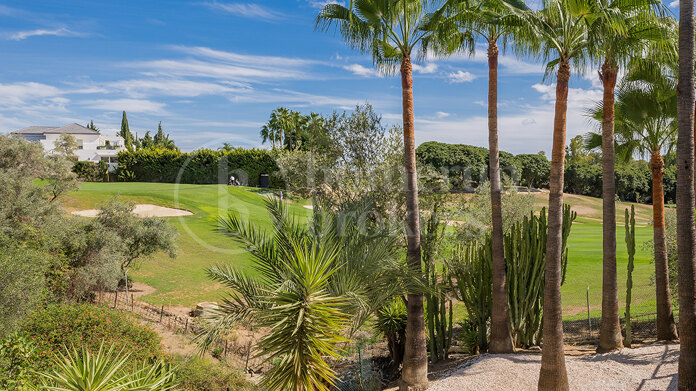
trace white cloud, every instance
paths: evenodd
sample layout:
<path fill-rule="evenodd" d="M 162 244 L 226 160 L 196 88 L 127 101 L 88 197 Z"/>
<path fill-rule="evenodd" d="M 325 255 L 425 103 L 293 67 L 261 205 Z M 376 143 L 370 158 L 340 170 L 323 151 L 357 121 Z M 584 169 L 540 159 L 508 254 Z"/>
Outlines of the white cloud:
<path fill-rule="evenodd" d="M 150 100 L 138 99 L 99 99 L 88 102 L 85 102 L 84 106 L 93 109 L 119 112 L 124 110 L 128 112 L 154 114 L 164 114 L 166 113 L 164 109 L 165 105 L 164 103 L 155 102 Z"/>
<path fill-rule="evenodd" d="M 326 5 L 331 4 L 338 4 L 342 5 L 345 4 L 341 1 L 335 0 L 307 0 L 308 4 L 312 7 L 317 8 L 324 8 Z"/>
<path fill-rule="evenodd" d="M 136 98 L 155 95 L 160 96 L 187 97 L 194 97 L 204 95 L 219 95 L 228 93 L 241 92 L 249 89 L 248 88 L 236 87 L 217 83 L 179 79 L 134 79 L 132 80 L 123 80 L 106 84 L 108 89 L 114 91 L 121 91 L 130 96 Z"/>
<path fill-rule="evenodd" d="M 282 15 L 270 9 L 254 3 L 229 3 L 207 2 L 208 3 L 201 3 L 208 8 L 243 17 L 268 20 L 277 20 L 282 18 Z"/>
<path fill-rule="evenodd" d="M 585 107 L 583 108 L 591 107 L 596 102 L 602 99 L 603 94 L 601 89 L 595 88 L 590 89 L 576 88 L 569 88 L 568 95 L 568 107 L 571 108 Z M 541 98 L 548 102 L 555 102 L 556 84 L 535 84 L 531 87 L 536 91 L 541 93 Z"/>
<path fill-rule="evenodd" d="M 172 78 L 191 77 L 203 77 L 229 81 L 232 80 L 247 85 L 252 82 L 275 80 L 307 80 L 321 78 L 310 68 L 317 65 L 329 65 L 322 62 L 299 58 L 251 55 L 216 50 L 205 47 L 172 46 L 172 50 L 187 54 L 192 58 L 180 59 L 163 59 L 148 61 L 137 61 L 124 63 L 123 66 L 140 69 L 142 73 L 149 76 L 156 75 Z"/>
<path fill-rule="evenodd" d="M 186 76 L 215 78 L 220 79 L 229 79 L 243 81 L 250 81 L 250 79 L 265 79 L 270 80 L 289 79 L 294 80 L 312 78 L 302 70 L 288 67 L 279 66 L 273 69 L 265 69 L 257 67 L 252 62 L 247 66 L 229 65 L 218 63 L 214 63 L 196 60 L 153 60 L 155 61 L 135 62 L 126 65 L 131 67 L 147 69 L 151 70 L 150 74 L 174 77 Z"/>
<path fill-rule="evenodd" d="M 18 83 L 6 84 L 0 84 L 0 106 L 7 107 L 14 107 L 20 105 L 26 104 L 32 101 L 59 96 L 63 93 L 61 90 L 53 86 L 35 82 L 16 82 Z"/>
<path fill-rule="evenodd" d="M 674 8 L 678 8 L 679 4 L 679 0 L 676 0 L 669 3 L 670 8 L 671 7 Z"/>
<path fill-rule="evenodd" d="M 75 32 L 66 28 L 60 28 L 51 30 L 45 29 L 40 29 L 14 32 L 7 35 L 7 39 L 12 40 L 23 40 L 30 37 L 37 36 L 49 36 L 72 37 L 80 37 L 87 35 L 85 33 Z"/>
<path fill-rule="evenodd" d="M 424 66 L 418 65 L 419 64 L 414 64 L 412 65 L 413 69 L 413 71 L 423 74 L 430 74 L 434 73 L 437 69 L 437 65 L 434 63 L 429 63 Z"/>
<path fill-rule="evenodd" d="M 252 64 L 259 67 L 278 67 L 280 65 L 285 66 L 296 67 L 320 64 L 324 64 L 323 62 L 298 58 L 271 56 L 242 54 L 238 53 L 218 50 L 206 47 L 196 46 L 170 46 L 173 50 L 194 56 L 203 57 L 239 65 L 247 65 Z"/>
<path fill-rule="evenodd" d="M 438 112 L 435 113 L 435 116 L 438 118 L 445 118 L 450 116 L 450 113 L 438 111 Z"/>
<path fill-rule="evenodd" d="M 545 70 L 544 64 L 538 63 L 530 63 L 519 59 L 514 56 L 502 54 L 498 57 L 499 65 L 505 70 L 498 75 L 502 76 L 508 74 L 522 75 L 527 74 L 543 74 Z M 478 45 L 476 48 L 476 52 L 471 56 L 464 54 L 456 54 L 446 58 L 442 59 L 443 61 L 456 62 L 464 62 L 487 63 L 488 59 L 485 45 Z"/>
<path fill-rule="evenodd" d="M 533 105 L 514 105 L 516 111 L 499 110 L 498 125 L 500 146 L 501 150 L 515 154 L 522 153 L 534 153 L 544 149 L 549 156 L 551 151 L 554 114 L 555 90 L 555 85 L 534 84 L 531 88 L 539 93 L 540 103 Z M 433 140 L 451 143 L 462 143 L 481 146 L 486 146 L 488 142 L 487 126 L 487 115 L 475 115 L 464 119 L 459 118 L 427 119 L 416 117 L 416 137 L 418 142 Z M 585 114 L 586 109 L 602 97 L 602 91 L 597 89 L 570 88 L 569 92 L 567 118 L 567 140 L 579 134 L 584 134 L 592 129 L 593 125 Z"/>
<path fill-rule="evenodd" d="M 365 103 L 364 97 L 358 98 L 351 98 L 312 94 L 296 91 L 284 89 L 274 89 L 270 91 L 252 91 L 243 93 L 233 97 L 231 101 L 235 103 L 278 103 L 292 105 L 299 107 L 315 106 L 330 107 L 346 110 L 353 110 L 357 104 Z M 371 98 L 370 103 L 376 106 L 380 106 L 382 102 Z"/>
<path fill-rule="evenodd" d="M 460 70 L 456 71 L 458 72 L 450 73 L 448 76 L 450 84 L 451 83 L 459 83 L 470 82 L 477 78 L 476 77 L 476 76 L 467 71 L 468 72 L 464 72 Z"/>
<path fill-rule="evenodd" d="M 342 67 L 351 72 L 356 75 L 364 77 L 377 77 L 381 76 L 380 72 L 376 68 L 370 67 L 371 68 L 365 67 L 359 64 L 352 64 Z"/>

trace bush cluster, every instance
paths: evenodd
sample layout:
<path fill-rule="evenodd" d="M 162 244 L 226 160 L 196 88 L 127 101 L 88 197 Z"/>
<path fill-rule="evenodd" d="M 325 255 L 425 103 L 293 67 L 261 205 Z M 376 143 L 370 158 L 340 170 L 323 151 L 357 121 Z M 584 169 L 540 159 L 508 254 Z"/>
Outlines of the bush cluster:
<path fill-rule="evenodd" d="M 436 142 L 427 142 L 420 145 L 416 152 L 419 164 L 429 166 L 448 175 L 454 188 L 458 190 L 472 190 L 488 178 L 488 152 L 487 148 L 458 144 L 448 144 Z M 544 154 L 525 154 L 515 155 L 500 151 L 500 165 L 504 179 L 511 179 L 514 184 L 536 188 L 547 186 L 550 174 L 550 163 Z M 636 160 L 627 163 L 617 164 L 615 170 L 616 193 L 619 199 L 626 201 L 648 203 L 652 201 L 652 175 L 648 161 Z M 597 159 L 566 161 L 564 177 L 564 191 L 570 193 L 598 197 L 602 196 L 602 173 L 601 160 Z M 674 201 L 676 196 L 676 172 L 673 159 L 665 157 L 664 183 L 665 197 L 666 201 Z"/>
<path fill-rule="evenodd" d="M 260 149 L 234 149 L 227 151 L 220 151 L 205 149 L 201 149 L 188 153 L 184 153 L 177 150 L 159 149 L 152 148 L 133 151 L 123 151 L 118 154 L 118 168 L 117 175 L 120 180 L 130 180 L 135 181 L 198 184 L 226 183 L 231 174 L 237 177 L 243 185 L 258 186 L 260 174 L 269 174 L 271 187 L 282 187 L 283 183 L 276 164 L 276 157 L 272 151 Z"/>
<path fill-rule="evenodd" d="M 167 358 L 162 348 L 159 336 L 152 330 L 138 323 L 131 315 L 124 312 L 112 310 L 107 307 L 87 304 L 81 304 L 69 305 L 52 305 L 43 310 L 35 312 L 27 318 L 22 327 L 22 332 L 36 345 L 36 354 L 33 366 L 38 369 L 45 369 L 50 367 L 56 354 L 65 352 L 65 348 L 79 348 L 84 346 L 91 352 L 97 353 L 101 345 L 108 347 L 114 345 L 130 356 L 130 362 L 141 362 L 156 358 Z"/>
<path fill-rule="evenodd" d="M 86 161 L 76 161 L 73 166 L 72 170 L 77 176 L 80 180 L 94 182 L 98 182 L 105 181 L 107 177 L 107 166 L 103 161 L 99 161 L 98 163 Z"/>
<path fill-rule="evenodd" d="M 212 391 L 224 391 L 228 390 L 243 391 L 251 391 L 259 389 L 254 384 L 246 380 L 240 372 L 232 368 L 220 364 L 216 364 L 199 357 L 184 358 L 179 356 L 176 361 L 176 375 L 180 389 L 195 391 L 201 390 Z"/>

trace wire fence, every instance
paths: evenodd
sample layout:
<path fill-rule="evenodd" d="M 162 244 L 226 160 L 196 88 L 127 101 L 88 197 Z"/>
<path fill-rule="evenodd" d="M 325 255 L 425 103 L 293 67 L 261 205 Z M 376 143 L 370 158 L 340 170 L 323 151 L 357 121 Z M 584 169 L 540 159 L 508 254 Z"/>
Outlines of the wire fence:
<path fill-rule="evenodd" d="M 589 281 L 583 293 L 577 290 L 563 292 L 564 340 L 570 344 L 597 343 L 599 336 L 599 330 L 601 321 L 602 303 L 601 276 L 595 281 Z M 632 336 L 634 341 L 638 342 L 656 338 L 656 295 L 654 283 L 646 282 L 633 285 L 630 311 Z M 625 332 L 626 312 L 626 289 L 619 284 L 619 311 L 621 327 Z M 678 314 L 676 306 L 672 303 L 676 318 Z"/>
<path fill-rule="evenodd" d="M 198 318 L 184 315 L 177 315 L 164 306 L 156 306 L 143 302 L 137 301 L 133 294 L 128 294 L 124 291 L 99 291 L 96 296 L 96 301 L 111 308 L 126 311 L 131 313 L 149 324 L 157 325 L 176 334 L 180 334 L 192 339 L 203 329 Z M 213 357 L 223 360 L 229 365 L 234 368 L 251 375 L 262 373 L 268 370 L 272 366 L 264 358 L 255 355 L 254 348 L 258 341 L 259 334 L 253 330 L 241 328 L 214 341 L 209 351 Z"/>

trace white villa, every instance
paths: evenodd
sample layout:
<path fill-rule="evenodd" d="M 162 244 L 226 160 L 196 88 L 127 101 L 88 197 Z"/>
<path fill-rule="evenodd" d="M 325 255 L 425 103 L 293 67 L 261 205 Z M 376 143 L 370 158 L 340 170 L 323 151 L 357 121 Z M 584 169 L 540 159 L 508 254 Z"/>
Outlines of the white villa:
<path fill-rule="evenodd" d="M 116 136 L 107 136 L 101 135 L 99 131 L 96 131 L 75 123 L 60 127 L 48 126 L 32 126 L 13 132 L 27 140 L 40 142 L 47 153 L 51 153 L 55 148 L 55 141 L 59 138 L 61 134 L 70 134 L 77 140 L 78 148 L 75 153 L 80 161 L 89 161 L 94 162 L 105 161 L 110 172 L 116 169 L 117 163 L 116 159 L 118 152 L 124 150 L 124 141 L 122 137 Z"/>

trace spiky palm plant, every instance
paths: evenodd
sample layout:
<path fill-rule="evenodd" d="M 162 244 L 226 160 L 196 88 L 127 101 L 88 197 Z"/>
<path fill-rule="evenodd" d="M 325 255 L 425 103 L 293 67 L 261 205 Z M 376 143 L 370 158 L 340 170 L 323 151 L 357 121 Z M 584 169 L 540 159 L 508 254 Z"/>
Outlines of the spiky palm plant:
<path fill-rule="evenodd" d="M 344 330 L 348 335 L 388 301 L 404 291 L 406 284 L 399 284 L 402 275 L 407 275 L 404 264 L 396 256 L 399 238 L 390 226 L 380 227 L 373 218 L 374 204 L 370 202 L 349 203 L 332 210 L 315 204 L 314 214 L 308 225 L 302 224 L 292 217 L 282 202 L 267 200 L 266 205 L 274 229 L 269 232 L 233 214 L 221 219 L 221 226 L 231 237 L 246 247 L 253 257 L 254 277 L 229 266 L 217 266 L 208 270 L 211 278 L 231 288 L 232 292 L 223 300 L 220 309 L 207 318 L 207 325 L 197 338 L 203 349 L 207 348 L 220 336 L 240 322 L 250 322 L 272 330 L 256 347 L 259 355 L 279 363 L 264 376 L 264 385 L 270 390 L 323 390 L 334 383 L 335 375 L 324 359 L 339 355 L 338 343 L 348 340 L 341 336 Z"/>
<path fill-rule="evenodd" d="M 132 370 L 126 370 L 124 366 L 128 362 L 129 356 L 118 351 L 112 346 L 107 350 L 102 345 L 96 355 L 83 348 L 79 351 L 74 348 L 61 355 L 56 359 L 55 368 L 48 372 L 38 373 L 42 384 L 31 387 L 36 390 L 67 391 L 166 391 L 175 389 L 176 383 L 174 373 L 169 365 L 159 361 L 152 363 L 142 363 Z"/>

